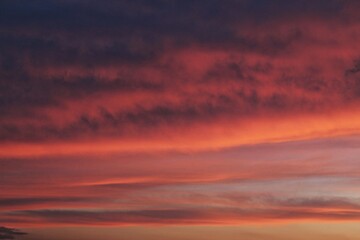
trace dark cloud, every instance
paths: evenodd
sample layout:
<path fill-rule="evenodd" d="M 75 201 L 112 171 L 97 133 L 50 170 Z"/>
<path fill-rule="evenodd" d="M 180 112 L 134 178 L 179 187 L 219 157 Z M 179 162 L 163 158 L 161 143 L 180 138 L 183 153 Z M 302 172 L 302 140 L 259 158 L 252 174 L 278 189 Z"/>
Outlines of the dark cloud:
<path fill-rule="evenodd" d="M 355 62 L 354 60 L 354 66 L 351 68 L 347 70 L 346 71 L 346 75 L 358 74 L 356 73 L 360 72 L 360 60 L 356 60 Z"/>
<path fill-rule="evenodd" d="M 11 216 L 27 216 L 47 220 L 48 222 L 80 224 L 103 223 L 147 223 L 151 224 L 168 223 L 189 220 L 203 215 L 203 213 L 193 210 L 147 210 L 125 211 L 85 211 L 77 210 L 79 211 L 67 210 L 36 210 L 32 211 L 21 211 L 12 213 Z"/>
<path fill-rule="evenodd" d="M 318 211 L 317 209 L 275 208 L 270 207 L 266 209 L 262 208 L 241 209 L 243 208 L 213 208 L 191 209 L 142 210 L 130 211 L 98 211 L 94 210 L 90 211 L 82 210 L 38 210 L 20 211 L 9 213 L 9 217 L 20 220 L 23 218 L 28 219 L 29 217 L 35 220 L 41 220 L 50 223 L 79 224 L 104 224 L 108 223 L 117 224 L 167 224 L 192 223 L 192 224 L 228 222 L 248 221 L 253 220 L 257 221 L 274 220 L 307 219 L 340 220 L 355 220 L 360 218 L 358 211 L 353 209 L 332 211 Z"/>
<path fill-rule="evenodd" d="M 345 86 L 344 91 L 347 95 L 346 97 L 351 99 L 360 97 L 360 79 L 359 75 L 360 69 L 360 60 L 356 60 L 354 61 L 353 62 L 353 66 L 346 70 L 345 73 L 345 80 L 344 78 Z"/>
<path fill-rule="evenodd" d="M 33 1 L 29 2 L 4 0 L 0 4 L 0 113 L 2 117 L 0 124 L 0 141 L 36 141 L 78 138 L 99 135 L 113 136 L 136 135 L 164 125 L 182 126 L 194 122 L 205 123 L 218 118 L 243 118 L 255 116 L 264 112 L 272 114 L 319 111 L 330 107 L 335 102 L 340 105 L 357 100 L 360 92 L 356 75 L 358 64 L 348 70 L 343 70 L 346 74 L 329 79 L 327 72 L 332 70 L 332 61 L 342 62 L 338 59 L 330 59 L 323 62 L 306 63 L 308 59 L 300 59 L 287 65 L 288 60 L 293 61 L 303 52 L 312 52 L 304 47 L 313 44 L 318 48 L 324 45 L 321 41 L 333 43 L 328 47 L 348 45 L 326 35 L 317 40 L 312 31 L 317 31 L 315 23 L 313 28 L 303 24 L 310 20 L 328 27 L 334 21 L 345 28 L 349 23 L 356 24 L 356 19 L 347 12 L 349 8 L 356 5 L 356 1 L 322 0 L 310 1 L 261 1 L 240 0 L 182 1 L 178 0 L 164 1 L 109 1 L 102 3 L 95 1 Z M 205 65 L 206 61 L 215 57 L 211 55 L 192 60 L 195 51 L 211 53 L 220 52 L 227 55 Z M 92 101 L 90 108 L 71 109 L 78 101 Z M 72 118 L 61 125 L 55 120 L 64 114 L 73 114 Z M 137 94 L 147 99 L 140 101 L 132 101 L 129 96 Z M 105 103 L 97 103 L 98 96 L 113 98 Z M 203 64 L 202 70 L 198 73 L 191 67 Z M 190 52 L 183 60 L 181 53 Z M 132 102 L 132 106 L 122 107 L 127 102 Z M 50 114 L 49 109 L 57 113 Z M 276 63 L 281 58 L 282 63 Z"/>
<path fill-rule="evenodd" d="M 27 234 L 23 232 L 16 229 L 14 229 L 3 227 L 0 226 L 0 239 L 9 240 L 14 239 L 18 236 L 25 235 Z"/>
<path fill-rule="evenodd" d="M 160 84 L 148 82 L 140 80 L 132 80 L 120 78 L 109 81 L 103 81 L 92 76 L 77 78 L 72 78 L 56 77 L 48 79 L 34 79 L 29 76 L 23 75 L 13 79 L 4 77 L 0 82 L 1 87 L 0 94 L 0 111 L 4 114 L 8 115 L 15 114 L 14 111 L 26 110 L 31 111 L 33 107 L 50 106 L 59 106 L 64 99 L 70 100 L 88 97 L 97 92 L 116 92 L 120 94 L 123 92 L 142 91 L 159 91 L 163 88 Z"/>
<path fill-rule="evenodd" d="M 78 203 L 89 202 L 93 202 L 100 199 L 87 198 L 85 197 L 36 197 L 26 198 L 22 197 L 24 198 L 0 198 L 0 208 L 14 207 L 21 206 L 37 205 L 53 203 L 55 204 L 68 203 Z"/>

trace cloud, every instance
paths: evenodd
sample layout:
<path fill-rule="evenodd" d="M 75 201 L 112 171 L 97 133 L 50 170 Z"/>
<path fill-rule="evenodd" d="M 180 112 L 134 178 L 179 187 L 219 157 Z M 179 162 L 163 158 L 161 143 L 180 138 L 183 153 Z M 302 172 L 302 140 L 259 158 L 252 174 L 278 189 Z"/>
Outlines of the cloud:
<path fill-rule="evenodd" d="M 317 119 L 315 115 L 341 111 L 345 108 L 351 112 L 358 101 L 358 82 L 354 76 L 357 68 L 353 63 L 358 57 L 356 30 L 359 23 L 351 10 L 357 6 L 356 1 L 299 1 L 295 2 L 280 1 L 209 1 L 161 1 L 149 3 L 142 1 L 111 1 L 99 4 L 95 1 L 86 2 L 80 1 L 49 1 L 45 4 L 38 2 L 2 1 L 0 43 L 0 112 L 3 116 L 0 122 L 0 142 L 36 142 L 96 141 L 100 139 L 138 140 L 168 136 L 176 139 L 193 137 L 181 136 L 186 129 L 221 128 L 227 131 L 225 121 L 238 126 L 239 134 L 251 124 L 276 117 L 292 122 L 291 117 L 297 115 Z M 334 132 L 333 127 L 319 131 L 316 135 Z M 346 124 L 351 130 L 359 127 Z M 290 136 L 272 136 L 286 139 Z M 242 142 L 228 144 L 234 147 Z"/>
<path fill-rule="evenodd" d="M 99 201 L 99 199 L 88 198 L 84 197 L 34 197 L 28 198 L 22 197 L 20 198 L 1 198 L 0 201 L 0 208 L 5 209 L 3 208 L 14 207 L 27 207 L 40 205 L 53 204 L 62 204 L 73 203 L 71 204 L 77 203 L 81 204 L 85 202 L 92 202 Z"/>
<path fill-rule="evenodd" d="M 281 208 L 254 208 L 250 209 L 240 208 L 212 208 L 206 207 L 201 209 L 166 209 L 123 211 L 118 211 L 114 210 L 110 211 L 94 210 L 90 211 L 82 210 L 40 210 L 20 211 L 9 214 L 9 217 L 21 220 L 23 217 L 25 222 L 29 219 L 35 222 L 41 221 L 50 224 L 79 225 L 102 225 L 106 224 L 119 225 L 141 225 L 148 224 L 152 225 L 191 224 L 239 224 L 247 222 L 285 221 L 294 220 L 298 221 L 311 219 L 331 221 L 338 220 L 346 221 L 349 220 L 358 220 L 360 216 L 358 211 L 353 209 L 345 210 L 324 210 L 320 211 L 316 209 L 304 209 L 300 210 L 295 208 L 291 209 Z"/>
<path fill-rule="evenodd" d="M 356 166 L 358 151 L 358 137 L 344 137 L 342 138 L 245 146 L 231 149 L 197 153 L 166 152 L 160 153 L 148 153 L 60 156 L 55 156 L 30 159 L 1 159 L 0 175 L 2 176 L 0 191 L 6 193 L 0 200 L 2 222 L 18 227 L 46 225 L 85 225 L 204 224 L 238 224 L 280 221 L 280 222 L 317 220 L 322 222 L 358 220 L 360 196 L 355 192 L 359 179 L 359 170 Z M 24 184 L 33 186 L 29 189 L 23 189 Z"/>
<path fill-rule="evenodd" d="M 27 234 L 16 229 L 13 229 L 4 227 L 0 227 L 0 239 L 9 240 L 17 238 L 15 237 L 18 236 L 25 235 Z"/>
<path fill-rule="evenodd" d="M 360 92 L 359 75 L 359 5 L 358 1 L 322 0 L 309 1 L 261 0 L 196 0 L 146 1 L 142 0 L 108 1 L 59 0 L 39 1 L 2 0 L 0 5 L 0 193 L 1 221 L 16 226 L 67 225 L 219 224 L 306 220 L 337 221 L 359 220 L 359 196 L 352 186 L 358 183 L 359 169 L 356 159 L 359 144 L 360 114 L 358 110 Z"/>

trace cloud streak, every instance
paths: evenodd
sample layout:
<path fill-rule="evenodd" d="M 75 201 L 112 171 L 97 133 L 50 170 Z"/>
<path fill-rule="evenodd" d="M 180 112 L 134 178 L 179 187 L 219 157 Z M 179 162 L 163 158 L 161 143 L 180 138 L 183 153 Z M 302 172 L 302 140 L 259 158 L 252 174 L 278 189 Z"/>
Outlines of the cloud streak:
<path fill-rule="evenodd" d="M 8 240 L 15 239 L 16 236 L 26 235 L 27 234 L 18 230 L 4 227 L 0 227 L 0 239 Z"/>
<path fill-rule="evenodd" d="M 279 222 L 315 220 L 324 222 L 331 221 L 358 221 L 360 195 L 356 187 L 360 177 L 356 166 L 359 142 L 358 137 L 339 138 L 284 143 L 256 145 L 215 151 L 196 153 L 179 153 L 117 154 L 110 154 L 94 156 L 82 155 L 1 160 L 2 167 L 0 171 L 2 178 L 0 190 L 5 193 L 0 200 L 0 207 L 3 212 L 0 216 L 1 222 L 15 226 L 64 225 L 123 225 L 212 224 L 239 224 L 263 222 Z M 22 188 L 26 184 L 33 188 L 28 190 Z"/>

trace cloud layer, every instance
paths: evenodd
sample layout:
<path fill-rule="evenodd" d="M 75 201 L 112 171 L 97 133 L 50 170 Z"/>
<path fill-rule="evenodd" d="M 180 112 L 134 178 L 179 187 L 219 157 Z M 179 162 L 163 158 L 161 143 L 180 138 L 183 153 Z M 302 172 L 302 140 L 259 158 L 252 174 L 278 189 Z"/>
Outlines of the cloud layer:
<path fill-rule="evenodd" d="M 208 135 L 198 140 L 203 140 L 209 137 L 226 138 L 230 129 L 238 136 L 259 135 L 257 128 L 267 120 L 280 127 L 296 121 L 297 117 L 310 119 L 303 124 L 314 136 L 335 135 L 339 132 L 358 131 L 357 121 L 347 122 L 337 128 L 327 121 L 317 134 L 311 121 L 320 121 L 331 113 L 336 123 L 345 117 L 341 114 L 352 113 L 351 119 L 359 118 L 356 108 L 360 90 L 358 82 L 359 36 L 359 19 L 354 11 L 358 6 L 357 1 L 299 1 L 295 3 L 284 1 L 229 1 L 225 3 L 218 1 L 160 1 L 151 3 L 140 1 L 107 2 L 99 5 L 94 1 L 56 1 L 23 3 L 19 1 L 4 1 L 0 4 L 2 9 L 0 38 L 1 46 L 1 89 L 0 109 L 2 116 L 0 124 L 0 141 L 12 144 L 54 142 L 96 142 L 100 139 L 117 142 L 139 141 L 164 143 L 170 139 L 177 141 L 186 141 L 194 135 Z M 268 141 L 272 138 L 283 139 L 295 137 L 285 133 L 290 129 L 285 129 L 280 133 L 268 132 L 269 137 L 257 138 L 257 142 Z M 299 138 L 311 135 L 302 129 L 296 132 L 292 125 L 290 131 Z M 223 145 L 234 146 L 245 142 L 232 140 L 227 144 Z M 181 148 L 180 143 L 175 143 L 168 148 Z M 250 129 L 249 133 L 243 133 L 243 129 Z M 211 145 L 222 147 L 220 142 Z"/>
<path fill-rule="evenodd" d="M 1 0 L 0 8 L 0 225 L 22 227 L 126 226 L 231 225 L 302 222 L 358 222 L 360 217 L 359 166 L 358 162 L 360 125 L 360 34 L 359 1 L 317 0 L 313 1 L 259 0 L 141 0 L 107 1 L 59 0 L 39 1 Z M 20 233 L 8 228 L 0 228 L 0 239 L 5 239 Z"/>
<path fill-rule="evenodd" d="M 360 216 L 360 196 L 357 186 L 360 179 L 357 161 L 359 136 L 340 138 L 247 146 L 224 150 L 196 153 L 166 152 L 119 154 L 81 155 L 44 157 L 31 159 L 23 158 L 2 159 L 0 173 L 2 177 L 0 207 L 2 211 L 0 223 L 15 226 L 60 226 L 113 225 L 117 226 L 140 225 L 223 225 L 257 223 L 277 223 L 318 221 L 322 222 L 337 221 L 358 221 Z M 31 189 L 23 189 L 26 184 Z"/>

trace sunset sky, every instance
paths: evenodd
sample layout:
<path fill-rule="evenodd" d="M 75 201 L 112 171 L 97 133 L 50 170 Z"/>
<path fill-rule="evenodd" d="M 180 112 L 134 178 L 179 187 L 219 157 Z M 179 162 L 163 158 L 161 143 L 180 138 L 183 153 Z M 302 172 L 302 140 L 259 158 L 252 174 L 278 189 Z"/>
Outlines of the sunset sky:
<path fill-rule="evenodd" d="M 352 240 L 360 240 L 360 2 L 355 0 L 48 0 L 0 0 L 0 239 L 39 240 Z"/>

